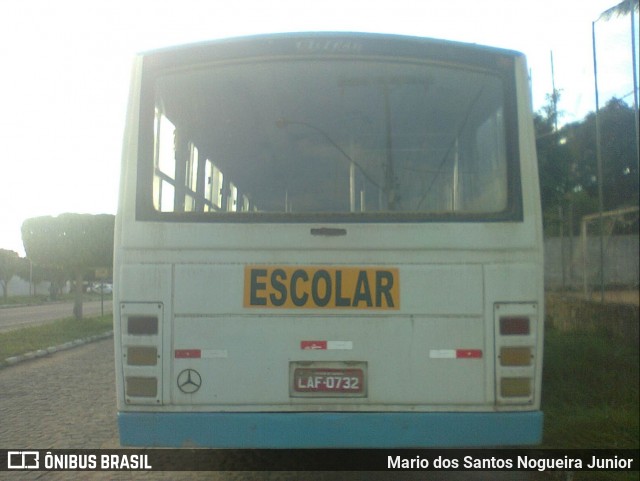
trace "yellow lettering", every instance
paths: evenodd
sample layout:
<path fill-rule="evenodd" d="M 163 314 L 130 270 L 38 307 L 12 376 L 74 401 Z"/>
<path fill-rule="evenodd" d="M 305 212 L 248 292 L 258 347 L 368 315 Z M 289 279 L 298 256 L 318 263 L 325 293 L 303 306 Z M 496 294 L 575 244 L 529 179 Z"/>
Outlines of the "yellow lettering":
<path fill-rule="evenodd" d="M 378 268 L 297 266 L 293 267 L 277 266 L 245 266 L 244 277 L 244 307 L 280 308 L 293 309 L 301 308 L 322 309 L 376 309 L 380 310 L 399 309 L 399 270 L 395 268 Z"/>

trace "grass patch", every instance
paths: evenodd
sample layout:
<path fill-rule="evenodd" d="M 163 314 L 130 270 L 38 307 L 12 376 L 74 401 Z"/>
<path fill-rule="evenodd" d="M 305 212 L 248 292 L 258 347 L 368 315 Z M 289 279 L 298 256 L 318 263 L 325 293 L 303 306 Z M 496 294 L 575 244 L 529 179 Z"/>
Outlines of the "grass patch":
<path fill-rule="evenodd" d="M 71 341 L 103 333 L 112 330 L 112 314 L 104 316 L 84 319 L 80 321 L 73 319 L 66 319 L 53 322 L 48 324 L 24 328 L 0 334 L 0 363 L 3 363 L 6 358 L 62 344 Z"/>
<path fill-rule="evenodd" d="M 0 295 L 0 306 L 11 306 L 32 305 L 45 304 L 49 302 L 63 302 L 74 301 L 75 297 L 75 293 L 59 294 L 55 299 L 51 300 L 48 294 L 39 294 L 35 296 L 13 296 L 5 298 Z M 101 300 L 101 293 L 88 292 L 83 294 L 83 302 L 94 301 Z M 112 298 L 112 294 L 104 294 L 104 300 L 109 302 Z"/>
<path fill-rule="evenodd" d="M 639 445 L 639 355 L 637 346 L 630 346 L 602 335 L 576 332 L 561 332 L 551 329 L 546 332 L 542 408 L 545 414 L 544 448 L 624 448 L 637 449 Z"/>
<path fill-rule="evenodd" d="M 611 339 L 605 334 L 573 332 L 561 332 L 550 328 L 545 334 L 545 343 L 542 409 L 545 415 L 543 448 L 578 449 L 636 449 L 640 446 L 639 433 L 639 347 Z M 639 478 L 637 473 L 621 472 L 593 472 L 581 471 L 573 473 L 573 481 L 620 481 Z M 547 476 L 539 479 L 565 479 L 560 477 Z"/>
<path fill-rule="evenodd" d="M 41 296 L 40 294 L 35 296 L 12 296 L 6 298 L 0 295 L 0 306 L 6 305 L 10 306 L 17 305 L 15 306 L 34 304 L 41 304 L 46 302 L 48 296 L 43 294 Z"/>

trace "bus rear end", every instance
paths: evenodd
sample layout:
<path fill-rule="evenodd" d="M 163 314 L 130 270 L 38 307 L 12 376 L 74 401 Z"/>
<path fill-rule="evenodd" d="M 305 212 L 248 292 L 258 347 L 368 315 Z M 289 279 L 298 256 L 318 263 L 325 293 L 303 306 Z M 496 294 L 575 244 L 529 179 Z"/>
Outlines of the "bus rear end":
<path fill-rule="evenodd" d="M 135 62 L 124 147 L 120 202 L 116 225 L 114 288 L 117 395 L 121 444 L 131 446 L 190 446 L 258 448 L 484 446 L 537 444 L 541 441 L 542 417 L 540 406 L 543 321 L 542 242 L 537 171 L 526 67 L 523 57 L 514 52 L 425 39 L 360 34 L 305 34 L 241 38 L 140 54 Z"/>

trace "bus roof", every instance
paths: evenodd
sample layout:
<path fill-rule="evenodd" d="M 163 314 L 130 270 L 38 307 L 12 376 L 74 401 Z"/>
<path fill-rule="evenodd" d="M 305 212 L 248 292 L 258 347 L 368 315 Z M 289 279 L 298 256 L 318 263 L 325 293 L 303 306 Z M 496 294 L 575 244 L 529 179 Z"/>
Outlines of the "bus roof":
<path fill-rule="evenodd" d="M 294 32 L 261 34 L 223 38 L 157 48 L 139 52 L 140 56 L 146 56 L 166 53 L 215 48 L 216 46 L 235 45 L 267 44 L 275 47 L 278 44 L 288 44 L 302 41 L 319 42 L 319 44 L 306 46 L 307 53 L 328 53 L 341 54 L 355 53 L 366 44 L 373 45 L 383 42 L 388 44 L 425 47 L 430 46 L 445 48 L 468 49 L 476 52 L 483 51 L 510 57 L 524 57 L 523 53 L 515 50 L 472 43 L 426 37 L 396 34 L 347 31 L 312 31 L 308 32 Z"/>

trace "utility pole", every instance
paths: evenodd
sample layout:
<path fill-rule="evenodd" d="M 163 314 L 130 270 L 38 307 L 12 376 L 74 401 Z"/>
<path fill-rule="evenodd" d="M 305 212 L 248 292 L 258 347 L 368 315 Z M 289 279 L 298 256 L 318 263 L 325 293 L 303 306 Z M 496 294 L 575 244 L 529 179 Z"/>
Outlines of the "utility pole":
<path fill-rule="evenodd" d="M 601 302 L 604 303 L 604 238 L 603 197 L 603 172 L 601 148 L 601 141 L 599 119 L 599 99 L 598 84 L 597 65 L 596 44 L 595 27 L 596 21 L 592 21 L 592 38 L 595 98 L 596 114 L 595 118 L 596 134 L 596 153 L 597 165 L 598 187 L 598 203 L 599 225 L 600 276 L 600 286 Z"/>
<path fill-rule="evenodd" d="M 555 84 L 555 76 L 553 52 L 551 49 L 550 54 L 552 89 L 552 97 L 551 97 L 553 109 L 554 135 L 554 143 L 556 143 L 560 140 L 557 138 L 558 132 L 558 111 L 557 106 L 558 100 L 558 96 Z M 558 209 L 560 228 L 560 251 L 561 259 L 562 281 L 562 288 L 565 289 L 566 285 L 564 243 L 564 214 L 562 202 L 561 202 Z"/>
<path fill-rule="evenodd" d="M 551 49 L 550 54 L 551 69 L 552 83 L 552 96 L 553 112 L 554 126 L 554 130 L 557 134 L 558 128 L 558 112 L 557 107 L 559 96 L 555 86 L 555 82 L 554 63 L 553 51 Z"/>

